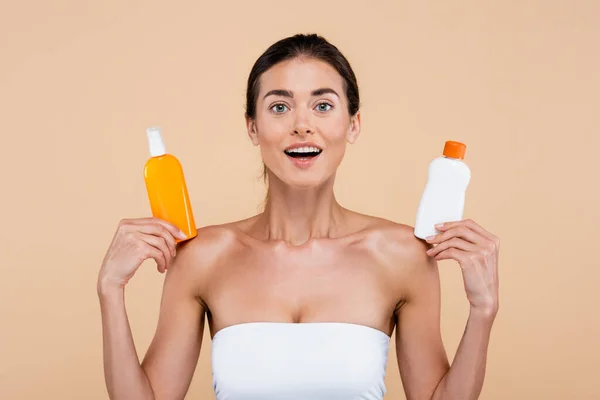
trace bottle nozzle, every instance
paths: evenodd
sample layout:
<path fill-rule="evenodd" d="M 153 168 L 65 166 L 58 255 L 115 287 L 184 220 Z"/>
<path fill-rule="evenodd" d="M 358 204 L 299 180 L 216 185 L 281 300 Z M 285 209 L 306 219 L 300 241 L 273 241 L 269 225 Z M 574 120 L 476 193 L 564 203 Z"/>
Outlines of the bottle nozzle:
<path fill-rule="evenodd" d="M 149 148 L 150 153 L 152 157 L 159 156 L 166 154 L 166 150 L 161 134 L 160 128 L 156 127 L 151 127 L 146 130 L 148 140 Z"/>

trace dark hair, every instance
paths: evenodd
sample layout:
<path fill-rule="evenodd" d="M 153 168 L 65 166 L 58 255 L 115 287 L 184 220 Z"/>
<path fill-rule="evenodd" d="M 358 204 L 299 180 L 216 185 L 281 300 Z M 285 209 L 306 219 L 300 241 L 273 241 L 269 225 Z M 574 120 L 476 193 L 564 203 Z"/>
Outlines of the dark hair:
<path fill-rule="evenodd" d="M 248 78 L 246 96 L 246 118 L 255 119 L 256 115 L 256 103 L 259 91 L 259 80 L 263 73 L 278 63 L 298 57 L 314 58 L 329 64 L 340 74 L 344 82 L 344 89 L 348 103 L 348 112 L 352 116 L 358 112 L 360 104 L 358 86 L 356 77 L 346 57 L 339 51 L 337 47 L 330 43 L 323 37 L 316 34 L 297 34 L 280 40 L 273 44 L 257 59 L 252 68 Z M 267 183 L 267 167 L 263 165 L 262 179 Z"/>

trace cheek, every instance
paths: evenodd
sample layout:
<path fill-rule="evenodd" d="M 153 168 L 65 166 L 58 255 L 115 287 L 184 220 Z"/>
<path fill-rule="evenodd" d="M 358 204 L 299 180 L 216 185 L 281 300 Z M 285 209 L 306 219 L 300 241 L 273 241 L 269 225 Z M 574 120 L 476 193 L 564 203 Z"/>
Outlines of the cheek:
<path fill-rule="evenodd" d="M 268 146 L 280 144 L 282 139 L 289 133 L 292 128 L 290 122 L 285 118 L 274 119 L 264 118 L 260 120 L 257 120 L 258 134 L 258 141 L 261 146 Z"/>
<path fill-rule="evenodd" d="M 349 125 L 346 119 L 340 118 L 330 118 L 323 120 L 319 127 L 319 131 L 323 134 L 324 138 L 328 141 L 331 146 L 341 145 L 345 144 L 349 127 Z"/>
<path fill-rule="evenodd" d="M 340 164 L 344 156 L 347 142 L 347 124 L 343 121 L 330 119 L 319 127 L 322 139 L 325 141 L 327 154 L 325 158 L 330 167 L 334 167 Z"/>
<path fill-rule="evenodd" d="M 258 136 L 257 137 L 261 155 L 264 162 L 272 171 L 277 171 L 283 153 L 281 148 L 282 142 L 288 133 L 290 128 L 290 123 L 283 118 L 278 119 L 266 118 L 258 118 L 257 121 Z"/>

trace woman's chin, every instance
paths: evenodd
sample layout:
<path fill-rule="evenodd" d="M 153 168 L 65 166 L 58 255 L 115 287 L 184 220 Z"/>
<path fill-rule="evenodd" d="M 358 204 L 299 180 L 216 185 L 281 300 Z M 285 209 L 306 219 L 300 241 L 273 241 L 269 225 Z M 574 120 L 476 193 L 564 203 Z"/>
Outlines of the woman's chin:
<path fill-rule="evenodd" d="M 293 174 L 297 176 L 289 176 L 282 180 L 287 186 L 293 189 L 301 190 L 316 189 L 322 187 L 327 182 L 327 178 L 320 174 Z"/>

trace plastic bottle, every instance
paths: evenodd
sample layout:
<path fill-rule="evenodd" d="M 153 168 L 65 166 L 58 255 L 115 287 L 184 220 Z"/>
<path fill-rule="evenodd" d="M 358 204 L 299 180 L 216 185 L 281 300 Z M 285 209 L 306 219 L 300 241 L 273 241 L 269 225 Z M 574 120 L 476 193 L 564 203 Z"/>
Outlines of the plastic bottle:
<path fill-rule="evenodd" d="M 443 155 L 432 160 L 428 169 L 428 179 L 418 209 L 414 231 L 414 235 L 419 238 L 424 239 L 430 236 L 439 234 L 434 225 L 441 223 L 462 220 L 464 208 L 466 190 L 471 178 L 470 170 L 463 160 L 465 155 L 466 147 L 463 143 L 452 141 L 447 141 L 444 148 Z"/>
<path fill-rule="evenodd" d="M 185 240 L 176 239 L 177 243 L 193 238 L 197 235 L 197 231 L 183 171 L 180 161 L 174 156 L 166 152 L 160 129 L 152 127 L 146 130 L 151 158 L 145 164 L 144 173 L 146 188 L 153 216 L 162 219 L 175 225 L 188 236 Z"/>

